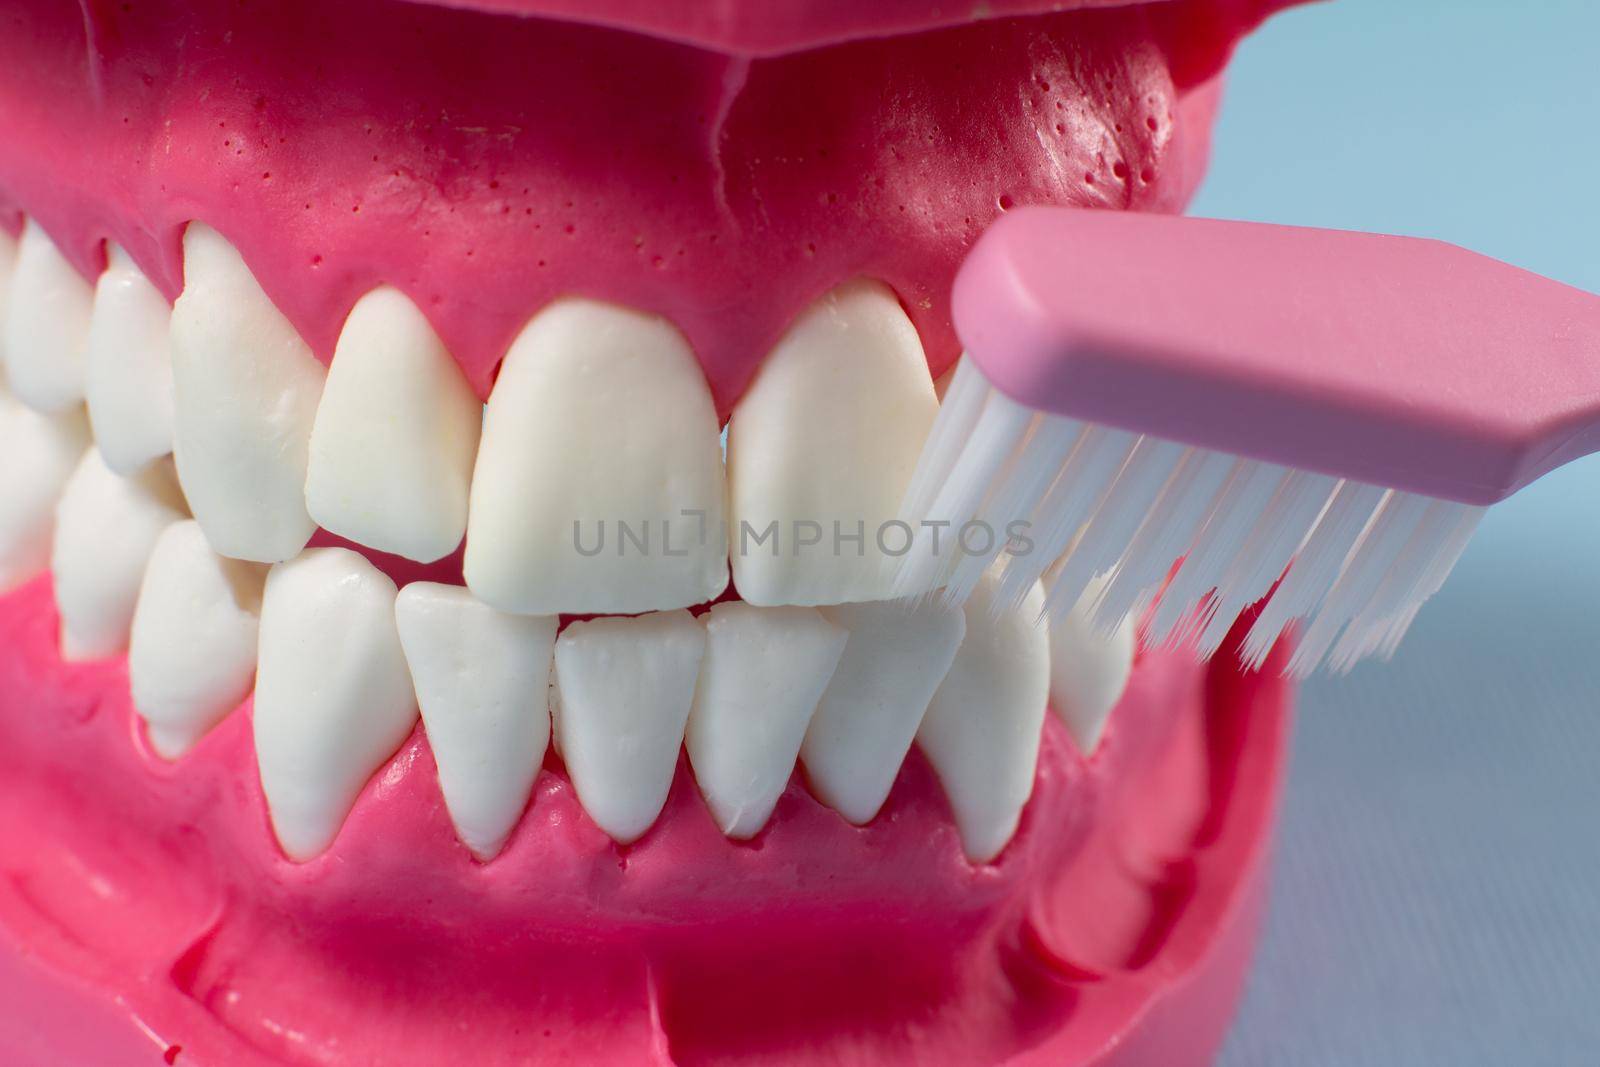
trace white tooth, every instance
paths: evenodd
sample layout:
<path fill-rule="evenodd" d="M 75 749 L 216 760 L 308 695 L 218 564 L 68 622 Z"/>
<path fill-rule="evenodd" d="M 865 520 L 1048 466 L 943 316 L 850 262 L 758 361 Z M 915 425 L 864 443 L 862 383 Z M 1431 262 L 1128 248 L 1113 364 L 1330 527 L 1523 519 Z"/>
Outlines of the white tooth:
<path fill-rule="evenodd" d="M 528 614 L 631 613 L 691 606 L 715 598 L 728 582 L 723 513 L 725 491 L 717 417 L 702 371 L 681 335 L 662 318 L 574 298 L 553 304 L 535 317 L 511 346 L 488 404 L 473 486 L 465 565 L 466 582 L 480 598 L 505 610 Z M 628 522 L 633 540 L 617 526 Z"/>
<path fill-rule="evenodd" d="M 114 245 L 108 247 L 108 266 L 96 285 L 87 342 L 86 395 L 97 446 L 112 470 L 127 476 L 173 450 L 173 380 L 170 343 L 171 307 L 122 249 Z"/>
<path fill-rule="evenodd" d="M 891 291 L 878 283 L 856 282 L 838 288 L 803 313 L 773 351 L 731 417 L 728 445 L 730 500 L 729 542 L 732 550 L 734 582 L 744 600 L 757 604 L 823 604 L 888 599 L 892 594 L 894 555 L 903 552 L 904 537 L 891 525 L 937 411 L 937 402 L 919 337 Z M 775 536 L 763 537 L 775 525 Z"/>
<path fill-rule="evenodd" d="M 130 687 L 135 708 L 146 721 L 151 747 L 165 759 L 178 759 L 247 698 L 255 676 L 261 600 L 267 567 L 228 559 L 213 552 L 197 522 L 185 521 L 170 525 L 155 543 L 143 581 L 133 622 L 129 650 Z"/>
<path fill-rule="evenodd" d="M 886 801 L 931 700 L 950 667 L 967 629 L 962 608 L 932 600 L 922 603 L 884 601 L 819 608 L 824 617 L 849 631 L 849 641 L 806 735 L 801 755 L 813 793 L 858 826 L 872 821 Z"/>
<path fill-rule="evenodd" d="M 48 567 L 56 507 L 63 488 L 90 444 L 87 420 L 80 408 L 55 416 L 42 415 L 20 404 L 0 387 L 0 477 L 0 594 L 9 591 L 40 574 Z"/>
<path fill-rule="evenodd" d="M 80 404 L 84 400 L 85 351 L 93 293 L 89 282 L 69 263 L 42 228 L 30 219 L 24 225 L 12 274 L 0 344 L 11 391 L 22 402 L 41 413 L 56 414 Z"/>
<path fill-rule="evenodd" d="M 238 253 L 218 233 L 199 223 L 190 223 L 184 239 L 185 289 L 173 308 L 171 335 L 175 391 L 175 449 L 180 479 L 191 506 L 215 552 L 234 558 L 271 563 L 292 558 L 307 543 L 314 529 L 304 498 L 309 438 L 324 380 L 324 371 L 294 329 L 263 292 Z"/>
<path fill-rule="evenodd" d="M 4 323 L 6 317 L 9 294 L 15 266 L 17 250 L 17 240 L 0 227 L 0 324 Z M 3 339 L 0 339 L 0 355 L 3 355 L 4 346 Z"/>
<path fill-rule="evenodd" d="M 365 295 L 353 308 L 340 336 L 311 437 L 306 496 L 309 513 L 320 526 L 366 546 L 429 563 L 449 554 L 459 545 L 466 529 L 469 489 L 484 408 L 421 311 L 400 291 L 383 287 Z"/>
<path fill-rule="evenodd" d="M 254 706 L 254 735 L 262 785 L 277 838 L 288 858 L 304 862 L 329 847 L 368 779 L 399 749 L 414 728 L 418 713 L 395 620 L 396 589 L 392 581 L 357 553 L 342 549 L 314 549 L 271 569 L 266 582 L 260 621 L 259 664 Z"/>
<path fill-rule="evenodd" d="M 123 478 L 107 466 L 97 449 L 89 448 L 64 487 L 57 509 L 51 559 L 55 596 L 61 619 L 61 658 L 73 662 L 111 656 L 126 649 L 143 576 L 153 547 L 164 530 L 187 516 L 169 464 L 156 465 L 132 478 Z"/>
<path fill-rule="evenodd" d="M 460 838 L 479 859 L 488 860 L 500 851 L 525 809 L 551 733 L 547 696 L 558 618 L 507 615 L 482 603 L 461 587 L 418 582 L 401 590 L 396 605 L 396 617 L 445 801 Z"/>
<path fill-rule="evenodd" d="M 719 827 L 731 838 L 752 838 L 766 823 L 791 777 L 805 731 L 844 649 L 848 633 L 809 607 L 763 608 L 732 602 L 714 606 L 703 620 L 707 631 L 705 658 L 687 728 L 687 750 L 698 784 Z"/>
<path fill-rule="evenodd" d="M 1126 690 L 1135 653 L 1136 629 L 1134 617 L 1130 614 L 1109 634 L 1099 632 L 1090 622 L 1090 607 L 1104 588 L 1108 579 L 1102 576 L 1090 584 L 1075 606 L 1063 616 L 1051 620 L 1048 628 L 1051 660 L 1050 689 L 1051 705 L 1084 755 L 1092 754 L 1100 741 L 1108 716 Z"/>
<path fill-rule="evenodd" d="M 570 624 L 557 641 L 554 656 L 559 696 L 554 722 L 559 748 L 581 803 L 600 828 L 616 840 L 627 844 L 644 834 L 655 821 L 668 795 L 682 743 L 706 640 L 704 628 L 686 611 L 674 611 L 634 617 L 605 618 Z"/>
<path fill-rule="evenodd" d="M 967 856 L 974 863 L 987 863 L 1000 853 L 1014 833 L 1033 786 L 1049 687 L 1050 661 L 1048 634 L 1038 621 L 1044 605 L 1044 590 L 1036 583 L 1020 605 L 998 614 L 996 574 L 987 573 L 965 606 L 967 629 L 963 642 L 918 731 L 918 742 L 936 771 L 950 803 Z"/>

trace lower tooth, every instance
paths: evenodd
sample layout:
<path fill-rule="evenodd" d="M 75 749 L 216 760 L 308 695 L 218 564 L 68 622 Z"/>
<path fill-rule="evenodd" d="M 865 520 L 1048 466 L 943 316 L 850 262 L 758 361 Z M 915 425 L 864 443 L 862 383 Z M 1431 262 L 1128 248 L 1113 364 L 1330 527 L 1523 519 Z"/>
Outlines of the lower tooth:
<path fill-rule="evenodd" d="M 18 247 L 0 340 L 11 389 L 15 396 L 34 410 L 55 414 L 77 406 L 84 399 L 85 347 L 92 302 L 92 287 L 64 256 L 36 222 L 26 221 Z"/>
<path fill-rule="evenodd" d="M 328 848 L 367 781 L 399 749 L 414 728 L 418 715 L 411 682 L 395 624 L 395 584 L 358 554 L 342 549 L 314 549 L 272 568 L 267 578 L 261 613 L 258 675 L 254 706 L 254 734 L 262 786 L 278 841 L 290 859 L 305 862 Z"/>
<path fill-rule="evenodd" d="M 0 465 L 0 594 L 11 590 L 41 574 L 48 567 L 56 507 L 61 491 L 89 446 L 88 424 L 80 408 L 55 416 L 41 415 L 18 402 L 0 389 L 0 454 L 6 458 Z"/>
<path fill-rule="evenodd" d="M 559 699 L 554 723 L 560 751 L 581 804 L 602 830 L 624 844 L 643 836 L 659 815 L 672 783 L 706 642 L 705 629 L 685 610 L 630 617 L 605 618 L 570 624 L 556 642 L 555 663 Z"/>
<path fill-rule="evenodd" d="M 403 588 L 396 603 L 396 617 L 445 801 L 460 838 L 476 856 L 487 861 L 501 850 L 528 802 L 551 733 L 547 691 L 558 620 L 554 617 L 513 616 L 491 608 L 460 587 L 419 583 Z"/>
<path fill-rule="evenodd" d="M 58 505 L 51 560 L 56 600 L 61 619 L 61 656 L 71 662 L 112 656 L 126 648 L 142 580 L 153 547 L 164 530 L 187 516 L 170 465 L 158 465 L 130 479 L 113 473 L 96 449 L 89 449 L 67 483 Z"/>
<path fill-rule="evenodd" d="M 844 649 L 847 633 L 811 608 L 761 608 L 741 603 L 725 603 L 712 608 L 704 620 L 707 632 L 706 654 L 687 728 L 687 749 L 699 786 L 720 829 L 731 838 L 753 837 L 765 824 L 791 776 L 808 723 Z"/>
<path fill-rule="evenodd" d="M 1019 606 L 997 614 L 994 571 L 985 575 L 965 606 L 967 633 L 950 669 L 933 698 L 918 733 L 918 742 L 938 775 L 950 803 L 967 856 L 975 864 L 993 860 L 1010 840 L 1032 791 L 1049 688 L 1050 664 L 1048 633 L 1039 619 L 1044 606 L 1044 590 L 1036 583 Z"/>
<path fill-rule="evenodd" d="M 267 567 L 222 558 L 212 551 L 198 523 L 186 521 L 169 526 L 154 545 L 132 625 L 129 655 L 130 687 L 135 708 L 145 720 L 151 746 L 162 758 L 175 759 L 184 754 L 248 696 L 256 669 L 260 605 Z"/>
<path fill-rule="evenodd" d="M 1100 741 L 1108 717 L 1125 690 L 1131 673 L 1136 643 L 1135 622 L 1130 615 L 1110 635 L 1099 632 L 1090 624 L 1088 607 L 1105 583 L 1099 581 L 1092 583 L 1074 607 L 1062 617 L 1052 620 L 1049 626 L 1051 661 L 1051 705 L 1085 756 L 1092 754 Z"/>
<path fill-rule="evenodd" d="M 935 691 L 947 672 L 967 630 L 963 609 L 932 600 L 913 606 L 894 600 L 819 608 L 825 618 L 849 631 L 848 643 L 806 734 L 802 754 L 810 787 L 819 798 L 858 826 L 871 821 L 885 802 Z"/>

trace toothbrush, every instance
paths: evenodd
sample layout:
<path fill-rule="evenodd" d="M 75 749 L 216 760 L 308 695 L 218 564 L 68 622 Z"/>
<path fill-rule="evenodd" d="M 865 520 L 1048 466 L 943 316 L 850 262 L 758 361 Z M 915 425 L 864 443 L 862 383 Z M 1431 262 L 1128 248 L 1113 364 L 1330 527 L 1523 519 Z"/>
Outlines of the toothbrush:
<path fill-rule="evenodd" d="M 1212 655 L 1241 611 L 1272 592 L 1244 641 L 1245 662 L 1259 666 L 1284 630 L 1298 621 L 1299 639 L 1287 670 L 1303 677 L 1322 664 L 1343 671 L 1367 655 L 1391 655 L 1423 602 L 1441 587 L 1486 508 L 1559 466 L 1600 449 L 1600 298 L 1441 242 L 1411 238 L 1168 216 L 1032 207 L 1008 212 L 976 244 L 955 281 L 952 315 L 965 348 L 900 510 L 914 537 L 896 578 L 902 596 L 935 588 L 948 602 L 964 602 L 986 570 L 998 565 L 1001 603 L 1017 604 L 1037 579 L 1049 585 L 1045 614 L 1058 617 L 1078 604 L 1105 631 L 1148 611 L 1146 642 L 1191 641 L 1202 655 Z M 969 552 L 955 534 L 967 527 L 989 533 Z"/>

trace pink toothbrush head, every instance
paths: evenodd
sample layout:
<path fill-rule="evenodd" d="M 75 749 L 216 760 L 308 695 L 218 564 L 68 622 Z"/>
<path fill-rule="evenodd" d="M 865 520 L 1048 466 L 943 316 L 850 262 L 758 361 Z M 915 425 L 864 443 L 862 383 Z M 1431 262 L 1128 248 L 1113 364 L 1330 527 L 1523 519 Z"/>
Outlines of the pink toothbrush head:
<path fill-rule="evenodd" d="M 980 524 L 1003 533 L 989 552 L 932 552 L 924 535 L 902 567 L 900 591 L 914 594 L 944 583 L 946 598 L 961 602 L 998 555 L 1004 588 L 1017 598 L 1042 575 L 1051 586 L 1046 611 L 1062 613 L 1083 598 L 1097 624 L 1110 628 L 1159 597 L 1146 640 L 1192 639 L 1210 655 L 1241 610 L 1277 587 L 1249 636 L 1246 655 L 1259 663 L 1291 621 L 1307 621 L 1289 669 L 1304 675 L 1324 661 L 1339 670 L 1370 654 L 1391 654 L 1421 604 L 1441 586 L 1486 507 L 1566 462 L 1600 449 L 1600 298 L 1446 244 L 1421 239 L 1221 221 L 1055 208 L 1024 208 L 1002 218 L 976 245 L 957 278 L 952 313 L 966 349 L 901 511 L 914 530 Z"/>

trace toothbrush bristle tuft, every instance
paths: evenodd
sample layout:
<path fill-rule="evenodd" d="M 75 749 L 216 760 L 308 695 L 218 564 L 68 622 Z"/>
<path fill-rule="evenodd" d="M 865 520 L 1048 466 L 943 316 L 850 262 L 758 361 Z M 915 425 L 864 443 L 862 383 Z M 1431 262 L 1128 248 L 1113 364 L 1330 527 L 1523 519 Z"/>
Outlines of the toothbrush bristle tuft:
<path fill-rule="evenodd" d="M 1259 668 L 1286 629 L 1298 623 L 1300 636 L 1286 671 L 1304 677 L 1323 665 L 1341 672 L 1367 656 L 1391 656 L 1422 603 L 1440 589 L 1485 509 L 1295 469 L 1032 410 L 994 389 L 971 359 L 961 360 L 899 515 L 914 532 L 912 549 L 901 561 L 895 592 L 963 603 L 989 567 L 999 568 L 998 609 L 1021 603 L 1037 580 L 1046 583 L 1045 616 L 1060 617 L 1086 597 L 1090 624 L 1107 633 L 1157 602 L 1142 638 L 1148 645 L 1183 644 L 1211 657 L 1241 612 L 1272 593 L 1243 642 L 1244 663 Z M 968 525 L 984 533 L 975 547 L 961 538 Z"/>

